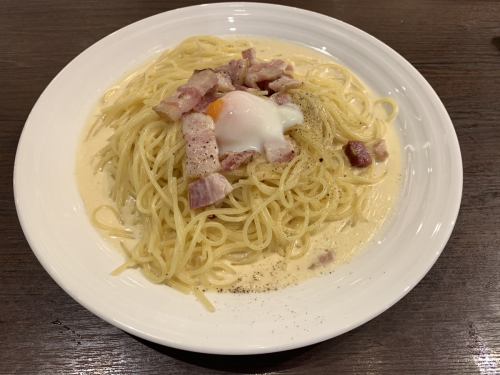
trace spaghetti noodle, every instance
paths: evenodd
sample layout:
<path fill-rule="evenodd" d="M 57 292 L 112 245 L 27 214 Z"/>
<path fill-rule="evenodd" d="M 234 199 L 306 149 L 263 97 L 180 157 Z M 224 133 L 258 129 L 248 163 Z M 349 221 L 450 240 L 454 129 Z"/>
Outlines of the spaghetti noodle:
<path fill-rule="evenodd" d="M 165 122 L 151 109 L 163 98 L 170 95 L 191 76 L 193 70 L 219 66 L 239 56 L 240 52 L 253 44 L 250 40 L 207 37 L 192 37 L 129 76 L 104 95 L 98 116 L 88 132 L 89 139 L 106 130 L 111 133 L 108 144 L 97 154 L 95 168 L 111 177 L 111 197 L 116 207 L 104 205 L 97 207 L 91 216 L 93 225 L 112 236 L 135 239 L 131 246 L 122 245 L 128 259 L 117 271 L 132 267 L 140 268 L 148 279 L 156 283 L 164 283 L 183 292 L 192 293 L 210 309 L 214 309 L 203 294 L 204 290 L 229 288 L 238 278 L 238 266 L 257 262 L 271 253 L 278 253 L 284 260 L 300 258 L 309 251 L 312 237 L 329 223 L 342 220 L 354 226 L 368 217 L 371 188 L 385 178 L 384 170 L 373 165 L 365 169 L 352 168 L 341 149 L 348 140 L 360 140 L 369 146 L 384 137 L 387 127 L 397 115 L 397 104 L 390 98 L 374 99 L 365 86 L 348 69 L 333 61 L 318 60 L 311 56 L 298 54 L 283 57 L 295 65 L 295 77 L 305 83 L 292 91 L 293 100 L 304 112 L 304 124 L 287 130 L 301 150 L 289 164 L 271 164 L 260 156 L 244 167 L 224 174 L 235 189 L 218 205 L 195 211 L 190 209 L 188 202 L 188 179 L 185 172 L 185 144 L 180 125 Z M 102 210 L 110 211 L 123 224 L 119 227 L 112 227 L 99 219 Z"/>

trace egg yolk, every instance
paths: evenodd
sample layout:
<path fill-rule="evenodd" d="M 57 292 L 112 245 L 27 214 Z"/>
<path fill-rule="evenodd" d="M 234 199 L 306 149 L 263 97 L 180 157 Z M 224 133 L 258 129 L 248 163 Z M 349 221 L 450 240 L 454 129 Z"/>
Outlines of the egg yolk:
<path fill-rule="evenodd" d="M 218 99 L 211 103 L 210 104 L 207 108 L 207 114 L 216 122 L 219 117 L 221 112 L 224 104 L 224 102 L 222 99 Z"/>

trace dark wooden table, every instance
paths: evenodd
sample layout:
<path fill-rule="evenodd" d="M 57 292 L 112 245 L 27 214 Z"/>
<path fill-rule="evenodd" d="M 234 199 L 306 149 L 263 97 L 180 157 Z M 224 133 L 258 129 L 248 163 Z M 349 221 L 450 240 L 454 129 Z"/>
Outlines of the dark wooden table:
<path fill-rule="evenodd" d="M 13 199 L 12 176 L 16 147 L 25 119 L 40 93 L 59 70 L 81 51 L 109 33 L 130 23 L 153 14 L 196 3 L 192 1 L 66 1 L 62 0 L 42 1 L 0 0 L 0 220 L 2 231 L 0 258 L 0 373 L 209 373 L 228 372 L 232 373 L 447 374 L 500 374 L 500 21 L 500 1 L 441 0 L 339 1 L 316 0 L 279 2 L 312 10 L 341 19 L 366 31 L 385 42 L 405 57 L 424 75 L 439 94 L 450 114 L 459 137 L 464 162 L 464 191 L 461 210 L 454 232 L 443 254 L 423 281 L 401 301 L 388 311 L 361 327 L 334 339 L 306 348 L 270 355 L 235 357 L 203 355 L 163 347 L 135 338 L 104 322 L 80 306 L 54 283 L 32 254 L 18 223 Z"/>

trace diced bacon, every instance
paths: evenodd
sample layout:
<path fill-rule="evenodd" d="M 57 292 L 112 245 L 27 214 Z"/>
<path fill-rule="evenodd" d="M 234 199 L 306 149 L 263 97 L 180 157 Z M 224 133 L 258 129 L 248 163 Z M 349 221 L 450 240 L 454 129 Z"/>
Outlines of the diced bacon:
<path fill-rule="evenodd" d="M 175 94 L 161 101 L 158 105 L 153 108 L 159 115 L 173 121 L 179 120 L 183 114 L 193 109 L 201 100 L 205 94 L 217 84 L 218 80 L 215 72 L 209 69 L 199 71 L 195 71 L 186 84 L 178 88 Z"/>
<path fill-rule="evenodd" d="M 186 142 L 186 172 L 189 177 L 199 177 L 208 175 L 220 169 L 220 163 L 218 157 L 218 149 L 214 130 L 215 128 L 214 123 L 211 117 L 200 113 L 191 113 L 182 117 L 182 130 L 184 138 Z"/>
<path fill-rule="evenodd" d="M 234 60 L 231 62 L 229 64 L 231 70 L 230 72 L 230 76 L 233 83 L 234 84 L 240 84 L 244 83 L 245 79 L 248 69 L 249 64 L 247 60 L 243 59 L 239 59 L 241 60 Z"/>
<path fill-rule="evenodd" d="M 372 159 L 366 147 L 363 142 L 357 141 L 349 141 L 344 147 L 344 152 L 349 160 L 351 165 L 355 167 L 359 167 L 361 168 L 368 167 L 372 163 Z"/>
<path fill-rule="evenodd" d="M 268 87 L 275 92 L 286 91 L 290 89 L 297 88 L 301 86 L 302 84 L 303 83 L 299 81 L 284 75 L 279 78 L 269 83 Z"/>
<path fill-rule="evenodd" d="M 232 83 L 231 78 L 229 74 L 225 72 L 216 72 L 217 78 L 216 91 L 221 92 L 226 92 L 233 91 L 236 89 L 235 88 Z"/>
<path fill-rule="evenodd" d="M 209 205 L 214 204 L 220 201 L 233 190 L 233 188 L 229 181 L 222 175 L 218 173 L 213 173 L 189 184 L 188 188 L 189 194 L 189 203 L 191 209 L 195 209 L 205 207 Z"/>
<path fill-rule="evenodd" d="M 182 92 L 178 91 L 173 95 L 161 101 L 158 105 L 152 108 L 160 115 L 168 120 L 176 121 L 180 119 L 183 114 L 191 110 L 200 101 L 201 97 L 198 91 L 194 89 L 187 89 Z"/>
<path fill-rule="evenodd" d="M 187 88 L 194 88 L 200 93 L 201 97 L 203 96 L 218 83 L 218 78 L 215 71 L 208 69 L 199 70 L 195 71 L 191 77 L 185 85 L 181 86 L 178 90 L 182 91 Z"/>
<path fill-rule="evenodd" d="M 308 269 L 315 269 L 320 266 L 324 266 L 330 263 L 335 260 L 334 254 L 332 250 L 324 250 L 324 252 L 318 256 L 317 260 L 310 265 Z"/>
<path fill-rule="evenodd" d="M 223 72 L 227 73 L 230 77 L 233 85 L 241 85 L 244 83 L 248 68 L 249 64 L 249 61 L 245 59 L 240 59 L 236 60 L 232 60 L 227 64 L 222 66 L 215 69 L 218 72 Z"/>
<path fill-rule="evenodd" d="M 281 77 L 285 72 L 287 68 L 288 64 L 282 60 L 276 59 L 269 62 L 257 63 L 250 66 L 247 73 L 245 80 L 245 84 L 249 87 L 258 88 L 258 82 L 267 81 L 273 81 Z"/>
<path fill-rule="evenodd" d="M 291 97 L 288 93 L 284 92 L 279 92 L 272 94 L 270 97 L 270 99 L 274 101 L 276 104 L 281 105 L 287 104 L 292 102 L 292 98 Z"/>
<path fill-rule="evenodd" d="M 221 169 L 224 171 L 232 171 L 241 167 L 249 163 L 258 153 L 257 151 L 249 150 L 239 152 L 229 152 L 225 154 L 221 157 Z"/>
<path fill-rule="evenodd" d="M 384 139 L 379 139 L 373 146 L 373 150 L 374 156 L 376 161 L 380 162 L 384 161 L 388 158 L 389 154 L 387 150 L 387 148 L 386 143 Z"/>
<path fill-rule="evenodd" d="M 291 161 L 294 157 L 296 152 L 295 147 L 294 141 L 289 137 L 285 137 L 285 140 L 274 140 L 268 141 L 264 143 L 264 149 L 267 161 L 271 163 L 280 163 L 287 162 Z"/>
<path fill-rule="evenodd" d="M 256 52 L 254 48 L 249 48 L 249 49 L 242 51 L 242 57 L 247 60 L 248 60 L 250 65 L 252 65 L 256 63 L 257 61 L 256 56 Z"/>
<path fill-rule="evenodd" d="M 217 82 L 215 86 L 208 91 L 206 93 L 192 109 L 196 112 L 205 112 L 209 104 L 223 96 L 227 92 L 236 90 L 232 84 L 231 80 L 228 74 L 224 72 L 216 72 Z"/>

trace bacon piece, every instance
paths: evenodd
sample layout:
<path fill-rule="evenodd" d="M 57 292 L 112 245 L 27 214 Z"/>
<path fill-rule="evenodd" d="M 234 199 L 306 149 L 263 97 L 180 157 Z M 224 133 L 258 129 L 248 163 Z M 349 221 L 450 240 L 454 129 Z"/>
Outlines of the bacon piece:
<path fill-rule="evenodd" d="M 183 113 L 187 112 L 197 105 L 201 98 L 201 97 L 198 91 L 193 89 L 186 89 L 182 92 L 178 91 L 173 95 L 163 100 L 157 105 L 153 108 L 160 116 L 165 118 L 168 120 L 176 121 L 180 119 Z"/>
<path fill-rule="evenodd" d="M 327 250 L 325 249 L 323 253 L 318 256 L 317 260 L 310 265 L 308 268 L 312 270 L 320 266 L 324 266 L 334 261 L 334 254 L 332 250 Z"/>
<path fill-rule="evenodd" d="M 230 72 L 230 76 L 233 83 L 234 84 L 243 84 L 247 73 L 249 64 L 247 60 L 245 59 L 242 59 L 238 60 L 234 60 L 231 62 L 229 64 L 231 70 Z"/>
<path fill-rule="evenodd" d="M 215 128 L 214 123 L 211 117 L 207 115 L 199 113 L 191 113 L 182 117 L 182 130 L 184 138 L 186 142 L 186 157 L 187 161 L 186 168 L 188 177 L 199 177 L 208 175 L 220 169 L 220 163 L 218 157 L 218 149 L 214 130 Z"/>
<path fill-rule="evenodd" d="M 175 94 L 161 101 L 158 105 L 153 108 L 159 115 L 173 121 L 179 120 L 183 114 L 190 111 L 198 104 L 205 94 L 217 84 L 218 80 L 216 73 L 209 69 L 204 69 L 206 70 L 195 71 L 186 84 L 178 88 Z"/>
<path fill-rule="evenodd" d="M 216 72 L 217 80 L 217 84 L 204 95 L 196 105 L 193 109 L 196 112 L 201 112 L 205 113 L 207 108 L 209 104 L 223 96 L 227 92 L 233 91 L 236 89 L 232 84 L 231 79 L 227 73 L 223 72 Z"/>
<path fill-rule="evenodd" d="M 372 159 L 366 147 L 363 142 L 357 141 L 349 141 L 344 147 L 344 152 L 348 158 L 352 166 L 361 168 L 368 167 L 372 163 Z"/>
<path fill-rule="evenodd" d="M 236 60 L 232 60 L 227 64 L 222 66 L 215 69 L 218 72 L 224 72 L 228 74 L 231 79 L 233 85 L 241 85 L 244 83 L 247 72 L 249 65 L 249 61 L 245 59 L 240 59 Z"/>
<path fill-rule="evenodd" d="M 233 190 L 233 188 L 229 181 L 222 175 L 218 173 L 214 173 L 202 178 L 201 178 L 193 182 L 188 185 L 190 209 L 202 208 L 220 201 Z"/>
<path fill-rule="evenodd" d="M 386 160 L 388 158 L 389 154 L 387 150 L 387 148 L 386 143 L 384 139 L 379 139 L 373 146 L 373 151 L 375 159 L 377 162 L 381 162 Z"/>
<path fill-rule="evenodd" d="M 251 88 L 264 90 L 268 90 L 268 84 L 285 76 L 287 79 L 275 83 L 277 89 L 270 88 L 274 91 L 280 91 L 282 85 L 292 85 L 289 88 L 298 86 L 299 82 L 292 79 L 293 71 L 293 66 L 280 59 L 272 60 L 268 62 L 258 62 L 256 56 L 256 52 L 254 48 L 250 48 L 241 52 L 243 59 L 229 61 L 229 63 L 214 70 L 227 73 L 230 77 L 233 85 L 237 87 L 243 85 Z"/>
<path fill-rule="evenodd" d="M 284 92 L 279 92 L 272 94 L 270 97 L 270 99 L 274 101 L 276 104 L 281 105 L 287 104 L 292 102 L 292 98 L 291 97 L 288 93 Z"/>
<path fill-rule="evenodd" d="M 272 81 L 276 80 L 282 76 L 289 65 L 283 60 L 276 59 L 269 62 L 258 63 L 251 65 L 248 69 L 245 80 L 245 84 L 249 87 L 258 88 L 258 82 L 267 81 Z"/>
<path fill-rule="evenodd" d="M 181 86 L 178 90 L 182 91 L 187 88 L 194 88 L 199 92 L 202 97 L 211 89 L 216 85 L 218 81 L 218 76 L 217 78 L 216 72 L 211 69 L 204 69 L 202 70 L 196 70 L 185 85 Z"/>
<path fill-rule="evenodd" d="M 246 150 L 241 152 L 229 152 L 223 155 L 221 159 L 221 169 L 224 171 L 231 171 L 239 168 L 249 163 L 258 153 L 257 151 L 250 150 Z"/>
<path fill-rule="evenodd" d="M 264 143 L 264 149 L 267 161 L 271 163 L 280 163 L 287 162 L 291 161 L 294 157 L 296 152 L 295 150 L 296 146 L 294 141 L 289 137 L 285 137 L 284 141 L 279 139 L 268 141 Z"/>
<path fill-rule="evenodd" d="M 249 49 L 242 51 L 242 58 L 248 60 L 249 64 L 252 65 L 256 63 L 257 63 L 256 54 L 256 52 L 254 48 L 249 48 Z"/>
<path fill-rule="evenodd" d="M 226 92 L 233 91 L 236 89 L 235 88 L 232 83 L 231 78 L 229 74 L 225 72 L 216 72 L 217 78 L 216 91 L 221 92 Z"/>
<path fill-rule="evenodd" d="M 268 84 L 269 89 L 273 90 L 274 92 L 287 91 L 287 90 L 300 87 L 303 83 L 299 81 L 289 77 L 285 75 L 284 75 L 279 78 L 273 81 Z"/>

